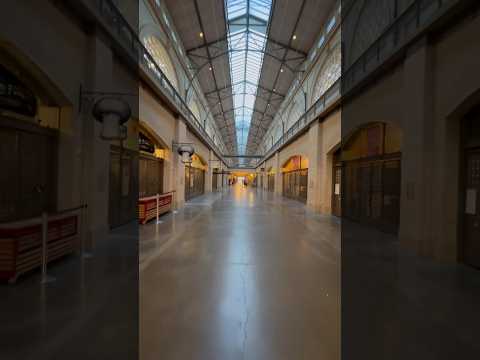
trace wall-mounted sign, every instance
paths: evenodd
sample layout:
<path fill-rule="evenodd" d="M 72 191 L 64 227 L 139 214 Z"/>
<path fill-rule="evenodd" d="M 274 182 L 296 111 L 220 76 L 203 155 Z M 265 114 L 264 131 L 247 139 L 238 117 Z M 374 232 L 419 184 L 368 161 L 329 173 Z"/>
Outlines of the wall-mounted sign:
<path fill-rule="evenodd" d="M 146 137 L 143 133 L 139 132 L 139 150 L 153 154 L 154 154 L 155 150 L 155 146 L 154 145 L 147 136 Z"/>
<path fill-rule="evenodd" d="M 28 116 L 34 116 L 37 112 L 37 101 L 34 93 L 17 79 L 15 75 L 2 66 L 0 66 L 0 109 L 10 110 L 11 111 Z"/>

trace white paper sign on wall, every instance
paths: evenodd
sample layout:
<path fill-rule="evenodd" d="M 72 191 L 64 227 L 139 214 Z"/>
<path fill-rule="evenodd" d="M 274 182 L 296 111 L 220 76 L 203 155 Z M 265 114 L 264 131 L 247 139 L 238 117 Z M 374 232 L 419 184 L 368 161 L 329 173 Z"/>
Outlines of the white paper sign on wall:
<path fill-rule="evenodd" d="M 477 193 L 477 189 L 469 188 L 471 189 L 467 189 L 466 193 L 465 212 L 467 214 L 472 215 L 476 215 L 476 207 Z"/>
<path fill-rule="evenodd" d="M 336 195 L 340 195 L 340 184 L 338 183 L 335 184 L 334 194 Z"/>

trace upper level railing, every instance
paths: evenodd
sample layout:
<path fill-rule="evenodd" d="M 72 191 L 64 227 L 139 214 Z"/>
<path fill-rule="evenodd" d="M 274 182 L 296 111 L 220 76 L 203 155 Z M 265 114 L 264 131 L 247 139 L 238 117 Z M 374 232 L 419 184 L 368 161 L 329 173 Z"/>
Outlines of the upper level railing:
<path fill-rule="evenodd" d="M 342 72 L 341 76 L 306 112 L 268 149 L 260 163 L 267 159 L 282 146 L 303 130 L 307 128 L 315 119 L 324 114 L 329 107 L 358 86 L 371 74 L 376 70 L 388 59 L 395 54 L 438 18 L 462 0 L 416 0 L 381 34 L 347 70 Z"/>
<path fill-rule="evenodd" d="M 178 92 L 165 75 L 157 63 L 138 37 L 137 33 L 135 32 L 116 6 L 111 0 L 87 0 L 94 8 L 102 20 L 104 25 L 109 29 L 126 51 L 130 53 L 138 63 L 140 68 L 146 73 L 155 84 L 177 109 L 182 116 L 203 138 L 225 164 L 228 164 L 222 156 L 222 152 L 215 143 L 201 123 L 194 115 Z"/>
<path fill-rule="evenodd" d="M 370 74 L 377 69 L 388 59 L 416 37 L 423 30 L 445 13 L 453 6 L 464 0 L 416 0 L 389 26 L 382 33 L 362 54 L 342 75 L 342 93 L 346 94 L 358 85 Z"/>
<path fill-rule="evenodd" d="M 264 159 L 268 158 L 284 144 L 288 142 L 292 138 L 301 131 L 306 128 L 316 119 L 326 111 L 333 104 L 340 100 L 341 94 L 341 79 L 339 79 L 304 113 L 304 114 L 273 144 L 265 154 Z"/>

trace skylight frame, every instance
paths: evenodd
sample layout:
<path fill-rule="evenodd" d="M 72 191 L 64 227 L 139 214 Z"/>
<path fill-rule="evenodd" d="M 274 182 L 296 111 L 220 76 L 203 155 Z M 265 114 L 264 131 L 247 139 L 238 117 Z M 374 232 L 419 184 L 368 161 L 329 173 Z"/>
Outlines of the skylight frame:
<path fill-rule="evenodd" d="M 232 88 L 232 94 L 234 109 L 234 117 L 237 145 L 237 154 L 245 155 L 256 96 L 262 68 L 265 49 L 267 42 L 267 32 L 273 0 L 225 0 L 226 18 L 228 28 L 227 43 L 228 41 L 231 83 L 236 85 Z"/>

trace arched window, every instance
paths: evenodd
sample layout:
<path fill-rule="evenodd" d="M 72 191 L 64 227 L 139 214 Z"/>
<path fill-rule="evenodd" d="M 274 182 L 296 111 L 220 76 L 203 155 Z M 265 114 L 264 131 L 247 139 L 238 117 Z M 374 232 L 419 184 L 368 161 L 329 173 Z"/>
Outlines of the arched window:
<path fill-rule="evenodd" d="M 346 68 L 352 65 L 368 48 L 380 35 L 393 20 L 396 6 L 404 7 L 409 5 L 414 1 L 410 0 L 405 0 L 398 2 L 394 0 L 365 0 L 361 1 L 356 1 L 349 12 L 351 19 L 343 19 L 350 25 L 343 27 L 346 29 L 351 29 L 352 33 L 343 35 L 350 40 L 347 43 L 345 61 Z"/>
<path fill-rule="evenodd" d="M 337 45 L 328 56 L 324 62 L 320 70 L 317 80 L 315 84 L 314 92 L 313 103 L 319 99 L 335 82 L 339 78 L 341 74 L 341 49 L 339 45 Z"/>
<path fill-rule="evenodd" d="M 199 108 L 197 102 L 198 101 L 192 100 L 189 105 L 189 107 L 191 111 L 198 121 L 202 121 Z"/>
<path fill-rule="evenodd" d="M 157 64 L 173 86 L 178 90 L 178 80 L 176 74 L 175 69 L 170 57 L 165 48 L 158 38 L 151 35 L 149 35 L 144 38 L 144 42 L 145 46 Z"/>
<path fill-rule="evenodd" d="M 294 101 L 291 103 L 287 118 L 285 120 L 285 131 L 288 131 L 291 126 L 297 122 L 304 113 L 305 111 L 305 99 L 302 91 L 299 91 Z"/>

